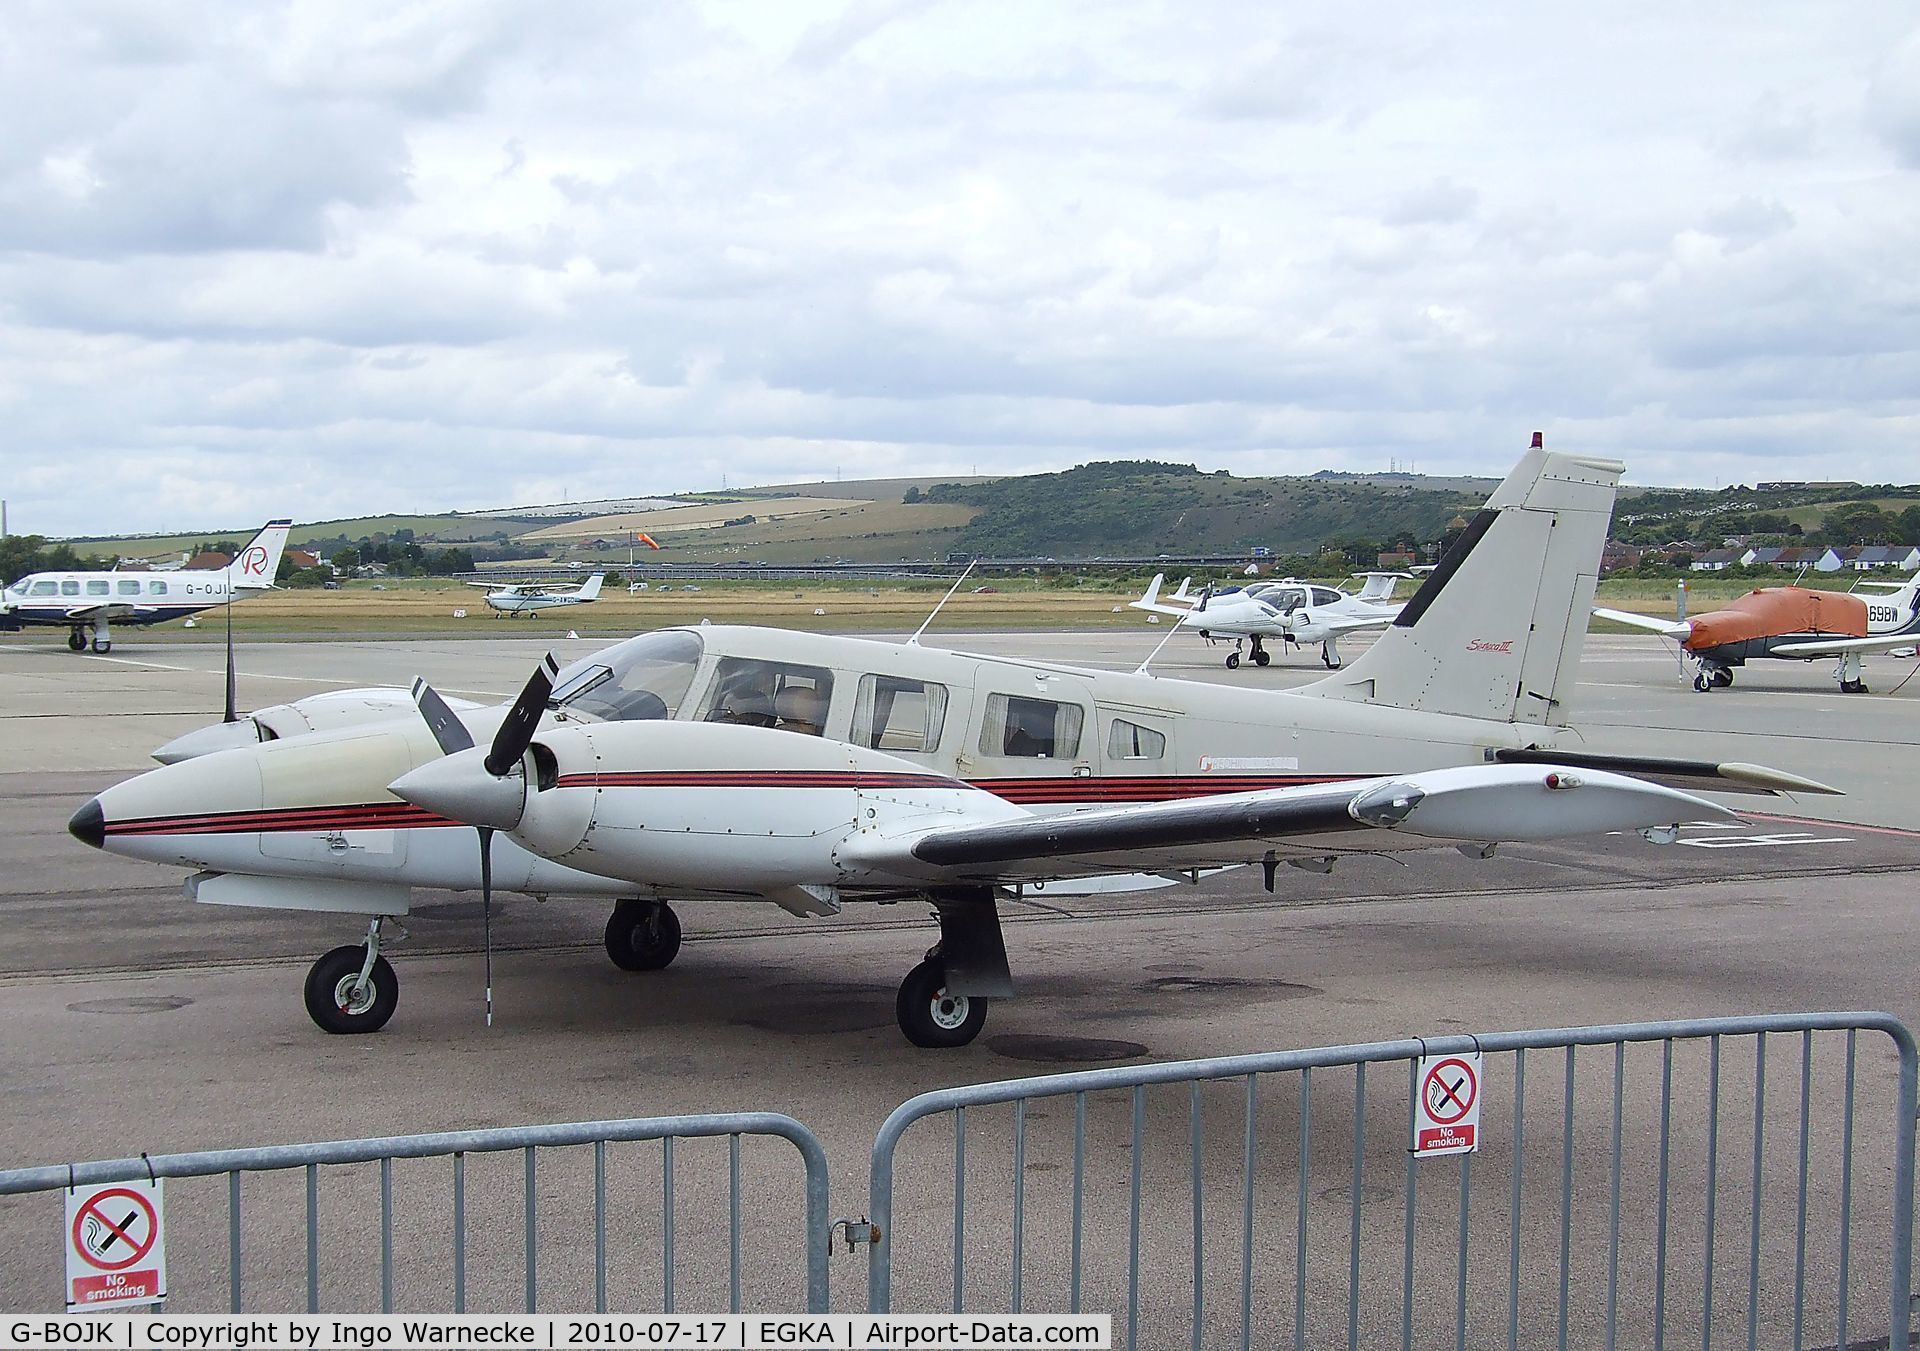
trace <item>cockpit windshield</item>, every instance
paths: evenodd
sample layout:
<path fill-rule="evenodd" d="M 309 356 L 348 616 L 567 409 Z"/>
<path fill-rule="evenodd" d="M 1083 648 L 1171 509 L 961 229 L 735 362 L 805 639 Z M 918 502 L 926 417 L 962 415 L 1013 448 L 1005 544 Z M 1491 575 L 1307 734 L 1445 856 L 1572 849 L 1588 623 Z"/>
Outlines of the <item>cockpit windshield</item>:
<path fill-rule="evenodd" d="M 601 721 L 664 720 L 675 716 L 691 685 L 704 649 L 699 636 L 686 630 L 664 630 L 640 635 L 575 663 L 558 673 L 550 703 L 556 707 Z"/>
<path fill-rule="evenodd" d="M 1271 614 L 1289 614 L 1307 602 L 1307 590 L 1299 587 L 1274 587 L 1258 598 L 1261 605 Z"/>

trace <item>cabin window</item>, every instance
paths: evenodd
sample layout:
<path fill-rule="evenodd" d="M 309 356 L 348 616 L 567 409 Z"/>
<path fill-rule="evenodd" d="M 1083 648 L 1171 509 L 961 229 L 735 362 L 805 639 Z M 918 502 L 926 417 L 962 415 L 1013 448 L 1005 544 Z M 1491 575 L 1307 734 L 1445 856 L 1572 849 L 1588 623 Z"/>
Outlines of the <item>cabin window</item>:
<path fill-rule="evenodd" d="M 638 636 L 563 669 L 556 678 L 551 704 L 601 721 L 662 720 L 674 717 L 687 697 L 703 653 L 702 640 L 686 630 L 663 630 Z"/>
<path fill-rule="evenodd" d="M 109 583 L 106 579 L 88 580 L 85 585 L 87 594 L 91 596 L 105 596 L 109 594 Z"/>
<path fill-rule="evenodd" d="M 29 594 L 33 596 L 51 596 L 58 593 L 58 583 L 52 580 L 42 580 L 34 583 Z"/>
<path fill-rule="evenodd" d="M 1158 760 L 1164 758 L 1166 739 L 1162 732 L 1119 718 L 1111 720 L 1107 742 L 1107 757 L 1112 760 Z"/>
<path fill-rule="evenodd" d="M 859 682 L 852 727 L 852 741 L 858 745 L 891 752 L 930 753 L 936 749 L 941 739 L 949 694 L 944 685 L 893 676 L 864 675 Z"/>
<path fill-rule="evenodd" d="M 736 657 L 720 661 L 704 714 L 706 721 L 775 728 L 816 736 L 823 734 L 832 689 L 833 675 L 824 668 Z"/>
<path fill-rule="evenodd" d="M 80 586 L 78 581 L 70 579 L 60 582 L 60 588 L 62 596 L 76 596 L 80 594 Z"/>
<path fill-rule="evenodd" d="M 995 693 L 988 698 L 979 747 L 983 755 L 1008 757 L 1070 759 L 1078 754 L 1084 713 L 1078 705 Z"/>
<path fill-rule="evenodd" d="M 1341 593 L 1328 588 L 1315 587 L 1311 589 L 1312 605 L 1323 606 L 1337 604 L 1341 598 Z"/>
<path fill-rule="evenodd" d="M 156 580 L 148 581 L 147 590 L 149 595 L 168 595 L 168 584 L 163 580 Z"/>
<path fill-rule="evenodd" d="M 122 579 L 117 582 L 117 593 L 122 596 L 138 596 L 141 591 L 141 582 L 136 579 Z"/>

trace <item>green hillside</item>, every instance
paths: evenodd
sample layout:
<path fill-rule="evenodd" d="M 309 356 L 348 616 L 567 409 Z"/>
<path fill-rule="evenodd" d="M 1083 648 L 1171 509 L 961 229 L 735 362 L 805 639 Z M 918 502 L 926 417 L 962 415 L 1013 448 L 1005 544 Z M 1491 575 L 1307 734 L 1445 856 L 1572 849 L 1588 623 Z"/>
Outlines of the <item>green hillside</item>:
<path fill-rule="evenodd" d="M 928 491 L 928 501 L 976 506 L 982 511 L 955 539 L 958 550 L 1003 556 L 1141 556 L 1159 553 L 1240 552 L 1262 545 L 1280 554 L 1313 553 L 1325 545 L 1354 539 L 1425 542 L 1439 539 L 1452 517 L 1477 508 L 1484 494 L 1314 478 L 1235 478 L 1223 472 L 1203 473 L 1189 465 L 1125 461 L 1092 463 L 1062 472 L 968 484 L 941 484 Z"/>

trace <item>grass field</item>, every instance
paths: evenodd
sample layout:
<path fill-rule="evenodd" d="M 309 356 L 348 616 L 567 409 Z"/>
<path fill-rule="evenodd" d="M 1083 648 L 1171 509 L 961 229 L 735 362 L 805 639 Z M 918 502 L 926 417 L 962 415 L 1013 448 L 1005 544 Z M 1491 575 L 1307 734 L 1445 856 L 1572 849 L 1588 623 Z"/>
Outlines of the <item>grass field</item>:
<path fill-rule="evenodd" d="M 630 531 L 642 531 L 658 537 L 663 532 L 716 529 L 723 521 L 750 514 L 761 520 L 793 517 L 814 518 L 824 513 L 842 511 L 854 504 L 866 505 L 858 499 L 790 497 L 748 502 L 735 500 L 638 512 L 596 516 L 536 529 L 517 537 L 517 542 L 537 543 L 624 535 Z"/>

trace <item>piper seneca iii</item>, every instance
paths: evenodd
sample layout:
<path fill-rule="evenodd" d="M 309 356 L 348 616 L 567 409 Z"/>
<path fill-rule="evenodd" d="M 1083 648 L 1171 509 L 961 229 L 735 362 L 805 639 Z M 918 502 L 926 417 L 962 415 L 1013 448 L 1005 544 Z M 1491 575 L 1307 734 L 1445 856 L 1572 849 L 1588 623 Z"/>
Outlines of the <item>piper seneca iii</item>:
<path fill-rule="evenodd" d="M 725 898 L 824 916 L 855 902 L 926 902 L 936 914 L 940 938 L 898 988 L 899 1026 L 919 1046 L 961 1046 L 980 1032 L 988 1002 L 1014 992 L 996 903 L 1032 884 L 1106 891 L 1177 884 L 1216 868 L 1251 864 L 1271 890 L 1284 863 L 1324 870 L 1338 856 L 1453 844 L 1483 856 L 1495 843 L 1634 829 L 1668 842 L 1680 823 L 1729 815 L 1672 783 L 1754 791 L 1831 791 L 1807 780 L 1751 766 L 1614 758 L 1587 752 L 1564 720 L 1620 464 L 1545 452 L 1535 443 L 1453 551 L 1372 648 L 1341 671 L 1294 691 L 1251 690 L 763 628 L 710 626 L 649 632 L 557 671 L 549 657 L 509 708 L 454 708 L 423 683 L 396 716 L 397 693 L 332 701 L 318 718 L 270 709 L 162 750 L 177 761 L 104 791 L 71 820 L 78 839 L 126 855 L 194 869 L 188 893 L 204 902 L 354 913 L 370 918 L 364 941 L 323 955 L 305 983 L 309 1014 L 329 1032 L 377 1030 L 396 1009 L 398 980 L 380 951 L 383 921 L 407 913 L 411 887 L 481 889 L 489 915 L 493 890 L 612 899 L 605 948 L 627 970 L 666 967 L 682 941 L 673 899 Z"/>

